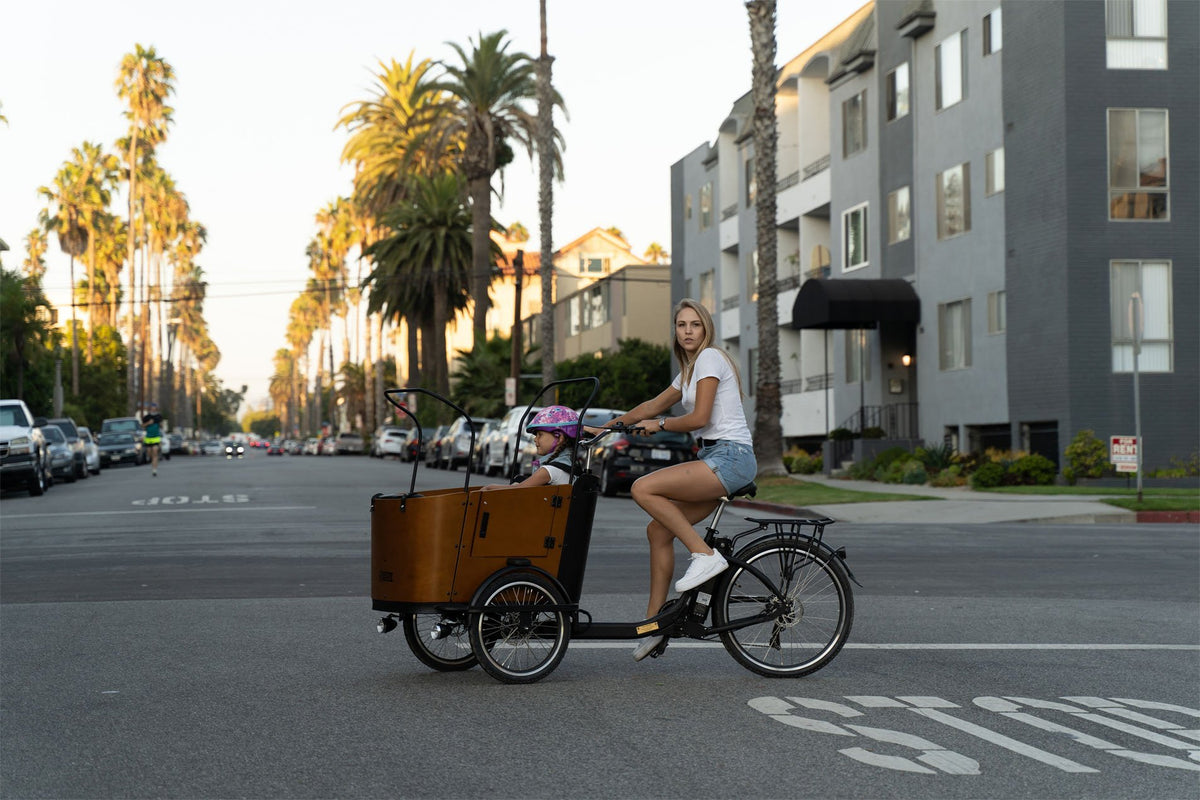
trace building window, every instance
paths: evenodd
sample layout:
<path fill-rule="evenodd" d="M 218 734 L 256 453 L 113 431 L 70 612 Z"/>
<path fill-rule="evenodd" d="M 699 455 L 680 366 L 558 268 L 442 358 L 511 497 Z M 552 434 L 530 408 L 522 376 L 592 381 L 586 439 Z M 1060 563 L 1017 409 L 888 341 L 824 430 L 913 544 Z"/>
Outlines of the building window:
<path fill-rule="evenodd" d="M 935 106 L 938 111 L 947 108 L 961 101 L 965 95 L 965 79 L 964 44 L 966 33 L 965 29 L 948 37 L 935 47 Z"/>
<path fill-rule="evenodd" d="M 944 370 L 964 369 L 971 366 L 971 301 L 967 299 L 938 305 L 939 347 L 939 369 Z"/>
<path fill-rule="evenodd" d="M 756 194 L 755 158 L 751 157 L 745 161 L 744 165 L 745 175 L 745 204 L 747 208 L 751 207 L 754 203 Z"/>
<path fill-rule="evenodd" d="M 910 203 L 910 187 L 905 186 L 888 194 L 888 243 L 892 244 L 909 239 L 911 234 Z"/>
<path fill-rule="evenodd" d="M 993 151 L 987 153 L 985 157 L 985 196 L 991 196 L 1004 191 L 1005 168 L 1004 153 L 1005 148 L 1001 147 Z"/>
<path fill-rule="evenodd" d="M 580 273 L 594 273 L 605 274 L 609 272 L 610 268 L 610 259 L 599 257 L 585 257 L 580 255 Z"/>
<path fill-rule="evenodd" d="M 716 310 L 715 303 L 714 280 L 714 271 L 710 270 L 701 274 L 699 282 L 700 291 L 699 302 L 712 312 Z"/>
<path fill-rule="evenodd" d="M 1112 261 L 1111 266 L 1110 294 L 1112 338 L 1112 372 L 1132 372 L 1135 350 L 1140 340 L 1140 348 L 1137 355 L 1139 372 L 1155 372 L 1168 373 L 1173 371 L 1172 266 L 1170 261 Z"/>
<path fill-rule="evenodd" d="M 886 83 L 886 92 L 887 120 L 891 121 L 906 116 L 909 112 L 909 66 L 906 61 L 887 74 Z"/>
<path fill-rule="evenodd" d="M 1168 176 L 1169 128 L 1167 111 L 1163 109 L 1108 109 L 1108 142 L 1110 205 L 1109 219 L 1144 219 L 1169 220 L 1169 193 Z"/>
<path fill-rule="evenodd" d="M 842 103 L 843 121 L 843 158 L 863 150 L 866 146 L 866 90 L 858 93 Z"/>
<path fill-rule="evenodd" d="M 868 215 L 868 204 L 862 204 L 843 213 L 842 218 L 842 226 L 843 272 L 865 267 L 868 263 L 868 235 L 867 231 Z"/>
<path fill-rule="evenodd" d="M 700 216 L 699 225 L 700 230 L 704 230 L 708 228 L 712 225 L 712 183 L 710 182 L 702 186 L 699 193 Z"/>
<path fill-rule="evenodd" d="M 1003 333 L 1006 329 L 1006 292 L 1002 290 L 988 293 L 988 332 L 992 334 Z"/>
<path fill-rule="evenodd" d="M 1107 68 L 1112 69 L 1148 69 L 1167 70 L 1167 0 L 1105 0 Z"/>
<path fill-rule="evenodd" d="M 936 180 L 937 230 L 939 240 L 953 237 L 969 231 L 971 226 L 970 211 L 970 186 L 969 163 L 963 163 L 938 174 Z"/>
<path fill-rule="evenodd" d="M 997 8 L 983 18 L 983 55 L 987 56 L 999 52 L 1002 48 L 1002 8 Z"/>
<path fill-rule="evenodd" d="M 860 376 L 864 381 L 870 380 L 870 357 L 868 331 L 863 329 L 847 330 L 845 335 L 846 373 L 846 383 L 859 383 Z"/>
<path fill-rule="evenodd" d="M 685 219 L 690 220 L 692 217 L 692 198 L 690 193 L 685 195 L 684 209 Z"/>
<path fill-rule="evenodd" d="M 567 300 L 568 324 L 568 335 L 573 336 L 578 335 L 582 330 L 581 298 L 580 295 L 575 295 Z"/>

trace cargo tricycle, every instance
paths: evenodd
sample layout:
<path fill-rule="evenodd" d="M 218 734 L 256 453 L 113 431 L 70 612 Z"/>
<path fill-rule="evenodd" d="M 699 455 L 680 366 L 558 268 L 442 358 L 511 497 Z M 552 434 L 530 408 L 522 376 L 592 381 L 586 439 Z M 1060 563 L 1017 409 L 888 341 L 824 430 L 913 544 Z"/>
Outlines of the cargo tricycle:
<path fill-rule="evenodd" d="M 749 670 L 767 677 L 800 677 L 822 668 L 839 653 L 851 630 L 854 605 L 846 552 L 823 541 L 830 518 L 745 518 L 748 528 L 728 535 L 717 529 L 729 501 L 755 495 L 754 482 L 722 497 L 705 528 L 705 541 L 727 559 L 730 567 L 706 583 L 669 600 L 653 618 L 626 622 L 595 622 L 580 602 L 600 482 L 589 470 L 589 446 L 610 432 L 605 428 L 597 437 L 576 442 L 576 470 L 570 485 L 471 487 L 469 470 L 463 486 L 416 492 L 417 461 L 408 492 L 374 494 L 371 507 L 371 593 L 373 610 L 385 612 L 376 627 L 381 634 L 401 626 L 412 653 L 429 668 L 441 671 L 467 670 L 478 664 L 491 676 L 505 683 L 530 683 L 546 677 L 560 664 L 572 639 L 630 640 L 659 635 L 664 638 L 650 655 L 658 658 L 673 638 L 719 640 L 734 659 Z M 449 399 L 425 389 L 402 388 L 385 391 L 388 402 L 420 426 L 402 398 L 425 394 L 469 416 Z M 591 403 L 599 384 L 595 377 L 549 382 L 537 396 L 576 381 L 592 381 Z M 513 478 L 519 452 L 507 472 Z"/>

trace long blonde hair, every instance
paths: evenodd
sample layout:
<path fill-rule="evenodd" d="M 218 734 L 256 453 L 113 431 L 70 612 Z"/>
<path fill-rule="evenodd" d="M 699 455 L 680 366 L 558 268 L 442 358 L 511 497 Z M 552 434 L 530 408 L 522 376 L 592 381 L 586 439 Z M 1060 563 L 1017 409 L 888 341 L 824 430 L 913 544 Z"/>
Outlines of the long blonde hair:
<path fill-rule="evenodd" d="M 744 397 L 739 369 L 735 361 L 724 348 L 714 343 L 714 324 L 711 314 L 706 306 L 690 298 L 683 298 L 674 307 L 672 317 L 673 354 L 680 365 L 681 375 L 681 386 L 690 384 L 694 361 L 682 347 L 675 332 L 675 326 L 678 315 L 685 308 L 695 311 L 700 318 L 704 331 L 700 345 L 696 352 L 696 356 L 711 346 L 723 355 L 733 371 L 738 384 L 739 394 Z"/>

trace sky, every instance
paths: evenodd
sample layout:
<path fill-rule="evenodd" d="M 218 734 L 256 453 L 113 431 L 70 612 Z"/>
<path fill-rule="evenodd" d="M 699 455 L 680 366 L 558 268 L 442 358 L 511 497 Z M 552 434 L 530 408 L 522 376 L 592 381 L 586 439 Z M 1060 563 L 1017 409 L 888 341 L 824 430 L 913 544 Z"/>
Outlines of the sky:
<path fill-rule="evenodd" d="M 222 358 L 216 372 L 227 388 L 248 387 L 246 402 L 263 407 L 275 351 L 284 345 L 288 308 L 308 278 L 305 248 L 316 231 L 314 216 L 327 202 L 350 192 L 352 169 L 339 161 L 347 132 L 334 127 L 343 106 L 370 96 L 380 60 L 453 59 L 452 41 L 469 51 L 470 39 L 505 28 L 511 48 L 536 57 L 540 47 L 538 0 L 444 0 L 440 2 L 272 0 L 169 2 L 59 0 L 53 3 L 9 3 L 0 33 L 0 136 L 0 236 L 10 247 L 3 264 L 13 270 L 24 260 L 24 241 L 44 204 L 38 194 L 84 140 L 101 143 L 109 151 L 128 128 L 114 86 L 121 57 L 139 44 L 152 47 L 175 68 L 174 123 L 157 156 L 188 200 L 192 217 L 207 227 L 208 241 L 198 260 L 210 285 L 204 311 Z M 601 5 L 571 0 L 548 0 L 548 51 L 554 58 L 553 79 L 570 115 L 554 119 L 566 138 L 565 181 L 555 186 L 554 247 L 559 247 L 595 227 L 619 227 L 638 256 L 654 241 L 670 249 L 669 169 L 672 164 L 713 138 L 734 101 L 750 88 L 751 61 L 747 16 L 742 0 L 609 0 Z M 863 0 L 778 0 L 776 65 L 783 65 L 860 7 Z M 520 152 L 504 174 L 502 200 L 493 202 L 493 215 L 505 226 L 520 220 L 538 243 L 536 163 Z M 68 302 L 69 262 L 52 238 L 44 286 L 53 303 Z"/>

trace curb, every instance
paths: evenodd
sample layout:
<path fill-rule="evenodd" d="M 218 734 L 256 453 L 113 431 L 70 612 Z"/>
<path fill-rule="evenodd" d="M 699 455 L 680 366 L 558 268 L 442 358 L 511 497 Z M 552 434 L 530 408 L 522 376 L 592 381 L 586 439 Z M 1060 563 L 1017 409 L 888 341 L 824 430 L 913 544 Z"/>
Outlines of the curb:
<path fill-rule="evenodd" d="M 1200 523 L 1200 511 L 1137 511 L 1136 515 L 1138 523 Z"/>

